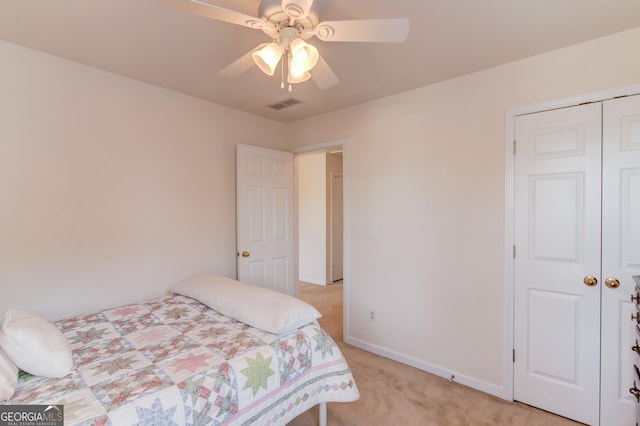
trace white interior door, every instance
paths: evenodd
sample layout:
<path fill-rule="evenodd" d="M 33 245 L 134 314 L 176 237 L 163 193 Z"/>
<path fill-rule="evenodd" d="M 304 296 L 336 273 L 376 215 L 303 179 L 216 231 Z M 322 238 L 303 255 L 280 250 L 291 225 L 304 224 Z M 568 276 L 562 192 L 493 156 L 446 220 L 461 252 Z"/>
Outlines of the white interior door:
<path fill-rule="evenodd" d="M 332 174 L 331 209 L 331 281 L 343 280 L 343 190 L 343 178 L 341 174 Z"/>
<path fill-rule="evenodd" d="M 517 152 L 515 158 L 515 222 L 514 233 L 516 254 L 514 264 L 514 335 L 515 351 L 514 374 L 514 399 L 589 424 L 599 424 L 600 340 L 600 253 L 601 137 L 601 104 L 590 104 L 516 117 Z M 599 280 L 593 287 L 585 285 L 584 278 L 591 276 Z"/>
<path fill-rule="evenodd" d="M 294 266 L 294 254 L 293 153 L 285 152 L 239 144 L 236 149 L 237 221 L 237 262 L 238 280 L 247 283 L 276 290 L 291 295 L 295 295 Z"/>
<path fill-rule="evenodd" d="M 634 307 L 630 300 L 635 284 L 631 276 L 640 274 L 640 95 L 603 102 L 603 185 L 602 206 L 603 218 L 602 241 L 602 280 L 610 279 L 602 288 L 602 404 L 601 425 L 633 425 L 635 403 L 628 391 L 632 387 L 633 369 L 633 359 L 630 347 L 635 338 L 633 324 L 630 320 Z M 614 287 L 619 281 L 619 287 Z"/>

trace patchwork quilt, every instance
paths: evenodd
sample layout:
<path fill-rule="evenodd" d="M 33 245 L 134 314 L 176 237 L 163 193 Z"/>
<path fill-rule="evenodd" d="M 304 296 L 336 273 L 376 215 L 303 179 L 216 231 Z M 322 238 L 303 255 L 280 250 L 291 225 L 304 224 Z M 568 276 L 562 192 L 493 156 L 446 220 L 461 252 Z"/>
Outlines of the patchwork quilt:
<path fill-rule="evenodd" d="M 331 337 L 316 324 L 307 325 L 285 335 L 273 335 L 239 322 L 215 311 L 195 300 L 181 295 L 172 295 L 140 303 L 69 318 L 53 324 L 64 333 L 72 348 L 74 364 L 72 373 L 60 379 L 36 377 L 21 372 L 16 393 L 7 404 L 64 404 L 65 425 L 203 425 L 248 424 L 281 425 L 320 402 L 358 400 L 358 389 L 348 365 Z"/>

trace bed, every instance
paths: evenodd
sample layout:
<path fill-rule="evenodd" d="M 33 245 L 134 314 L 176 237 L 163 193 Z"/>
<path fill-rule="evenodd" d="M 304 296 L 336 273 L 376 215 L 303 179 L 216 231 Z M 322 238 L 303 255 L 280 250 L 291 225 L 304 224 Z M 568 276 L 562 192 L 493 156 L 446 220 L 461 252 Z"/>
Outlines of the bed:
<path fill-rule="evenodd" d="M 246 424 L 279 425 L 285 424 L 314 405 L 321 404 L 320 423 L 326 422 L 326 403 L 355 401 L 359 398 L 357 385 L 346 361 L 333 340 L 315 321 L 312 306 L 311 317 L 301 312 L 310 307 L 297 299 L 256 287 L 245 285 L 226 278 L 208 276 L 187 280 L 187 285 L 179 285 L 167 296 L 89 314 L 75 316 L 51 323 L 64 337 L 70 349 L 73 365 L 70 372 L 58 378 L 38 376 L 20 371 L 14 394 L 1 404 L 38 404 L 63 406 L 66 425 L 119 425 L 134 424 L 157 425 L 242 425 Z M 209 285 L 212 281 L 224 284 L 222 289 Z M 9 346 L 0 341 L 7 354 Z"/>

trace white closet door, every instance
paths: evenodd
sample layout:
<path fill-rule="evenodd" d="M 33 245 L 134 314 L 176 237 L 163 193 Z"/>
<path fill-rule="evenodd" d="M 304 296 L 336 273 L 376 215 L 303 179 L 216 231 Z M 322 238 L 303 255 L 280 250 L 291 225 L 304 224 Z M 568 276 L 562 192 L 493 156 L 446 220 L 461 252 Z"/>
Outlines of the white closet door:
<path fill-rule="evenodd" d="M 601 126 L 601 104 L 590 104 L 522 116 L 516 119 L 517 154 L 515 160 L 515 240 L 516 244 L 514 302 L 515 336 L 514 399 L 588 424 L 599 424 L 600 356 L 600 284 Z M 595 277 L 599 282 L 591 287 L 584 284 L 585 277 Z"/>
<path fill-rule="evenodd" d="M 633 324 L 630 320 L 634 307 L 630 300 L 635 284 L 631 276 L 640 274 L 640 95 L 603 102 L 603 184 L 602 207 L 603 217 L 602 240 L 602 340 L 602 404 L 601 425 L 617 425 L 634 424 L 634 403 L 628 391 L 632 386 L 633 370 L 633 359 L 630 347 L 635 340 Z M 621 284 L 613 289 L 603 282 L 608 278 L 615 279 Z M 610 280 L 609 285 L 616 286 L 616 281 Z"/>

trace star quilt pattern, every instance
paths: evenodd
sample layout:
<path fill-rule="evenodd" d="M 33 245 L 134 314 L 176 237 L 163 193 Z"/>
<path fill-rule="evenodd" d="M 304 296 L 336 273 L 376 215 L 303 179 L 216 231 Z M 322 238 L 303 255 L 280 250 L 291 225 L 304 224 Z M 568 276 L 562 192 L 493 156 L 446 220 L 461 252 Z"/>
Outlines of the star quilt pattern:
<path fill-rule="evenodd" d="M 352 401 L 359 398 L 357 386 L 345 359 L 331 337 L 314 322 L 284 335 L 274 335 L 252 327 L 214 311 L 196 300 L 180 295 L 172 295 L 136 304 L 68 318 L 53 323 L 65 335 L 73 351 L 74 369 L 68 376 L 58 379 L 37 377 L 21 372 L 16 393 L 6 404 L 63 404 L 65 409 L 65 425 L 238 425 L 249 424 L 282 425 L 319 402 Z"/>

